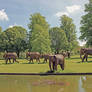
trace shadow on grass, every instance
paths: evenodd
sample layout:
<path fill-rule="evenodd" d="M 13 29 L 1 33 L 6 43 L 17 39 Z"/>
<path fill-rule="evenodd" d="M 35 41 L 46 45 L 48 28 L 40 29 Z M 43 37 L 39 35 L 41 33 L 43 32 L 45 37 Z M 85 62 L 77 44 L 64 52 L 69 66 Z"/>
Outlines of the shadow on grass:
<path fill-rule="evenodd" d="M 45 72 L 40 72 L 41 75 L 39 76 L 43 76 L 54 75 L 62 74 L 63 72 L 62 73 L 59 71 L 49 71 Z"/>
<path fill-rule="evenodd" d="M 88 58 L 92 58 L 92 57 L 89 56 Z"/>
<path fill-rule="evenodd" d="M 80 57 L 72 57 L 74 58 L 69 58 L 72 59 L 80 59 Z"/>
<path fill-rule="evenodd" d="M 47 73 L 55 73 L 55 71 L 46 71 L 48 72 L 44 72 Z"/>
<path fill-rule="evenodd" d="M 37 64 L 47 64 L 44 62 L 40 62 Z"/>
<path fill-rule="evenodd" d="M 20 63 L 23 64 L 36 64 L 34 63 L 28 62 L 26 63 Z"/>
<path fill-rule="evenodd" d="M 42 74 L 39 76 L 48 76 L 50 74 L 54 74 L 56 72 L 54 71 L 48 71 L 46 72 L 39 72 Z"/>
<path fill-rule="evenodd" d="M 92 61 L 86 61 L 88 62 L 84 61 L 85 62 L 80 61 L 75 63 L 92 63 Z"/>
<path fill-rule="evenodd" d="M 87 61 L 87 63 L 92 63 L 92 61 Z"/>
<path fill-rule="evenodd" d="M 4 63 L 1 63 L 0 65 L 11 65 L 15 63 L 6 63 L 8 64 Z"/>
<path fill-rule="evenodd" d="M 47 64 L 43 62 L 34 63 L 28 62 L 26 63 L 20 63 L 23 64 Z"/>
<path fill-rule="evenodd" d="M 81 61 L 77 62 L 75 63 L 84 63 Z"/>

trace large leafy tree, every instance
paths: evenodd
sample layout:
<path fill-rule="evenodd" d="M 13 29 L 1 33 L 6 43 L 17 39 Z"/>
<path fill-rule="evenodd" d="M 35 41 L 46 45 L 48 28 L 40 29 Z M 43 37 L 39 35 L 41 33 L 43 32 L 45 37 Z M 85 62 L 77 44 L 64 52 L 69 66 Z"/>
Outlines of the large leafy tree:
<path fill-rule="evenodd" d="M 51 28 L 49 32 L 51 40 L 52 46 L 51 44 L 52 48 L 52 51 L 53 49 L 54 53 L 58 54 L 60 50 L 65 50 L 67 46 L 68 43 L 67 40 L 65 32 L 61 29 L 57 27 L 52 27 L 54 28 Z"/>
<path fill-rule="evenodd" d="M 2 33 L 2 27 L 0 27 L 0 51 L 4 51 L 4 48 L 2 38 L 3 38 Z"/>
<path fill-rule="evenodd" d="M 0 27 L 0 34 L 2 31 L 2 27 Z"/>
<path fill-rule="evenodd" d="M 81 40 L 85 40 L 87 42 L 87 46 L 91 46 L 92 48 L 92 0 L 89 0 L 89 3 L 87 4 L 85 4 L 85 10 L 86 14 L 82 16 L 81 25 L 80 30 L 81 34 L 80 38 Z"/>
<path fill-rule="evenodd" d="M 76 28 L 74 23 L 73 22 L 72 18 L 69 17 L 65 15 L 63 15 L 62 17 L 61 15 L 60 22 L 61 20 L 60 28 L 63 29 L 66 35 L 67 41 L 68 41 L 68 45 L 67 50 L 73 50 L 77 45 L 78 44 L 76 36 Z"/>
<path fill-rule="evenodd" d="M 20 52 L 25 50 L 27 48 L 27 44 L 26 40 L 27 36 L 27 32 L 26 29 L 20 26 L 14 26 L 14 27 L 6 29 L 3 33 L 2 31 L 2 38 L 1 36 L 2 40 L 4 49 L 5 50 L 8 52 L 14 52 L 14 50 L 17 54 L 19 58 L 19 56 Z"/>
<path fill-rule="evenodd" d="M 50 37 L 49 39 L 49 34 L 48 29 L 49 31 L 49 26 L 45 19 L 46 18 L 39 13 L 36 13 L 30 16 L 30 23 L 28 25 L 30 30 L 29 35 L 29 49 L 32 51 L 36 51 L 42 53 L 50 53 L 51 51 L 50 44 L 51 46 Z"/>

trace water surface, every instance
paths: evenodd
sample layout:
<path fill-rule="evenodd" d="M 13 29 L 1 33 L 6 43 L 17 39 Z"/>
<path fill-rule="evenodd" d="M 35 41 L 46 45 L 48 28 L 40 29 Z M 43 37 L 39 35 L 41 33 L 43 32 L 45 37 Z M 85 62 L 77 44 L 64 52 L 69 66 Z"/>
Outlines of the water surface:
<path fill-rule="evenodd" d="M 62 75 L 58 76 L 24 76 L 22 75 L 18 76 L 20 75 L 16 76 L 14 75 L 10 76 L 12 75 L 6 76 L 1 76 L 0 74 L 0 92 L 91 92 L 92 88 L 92 78 L 91 74 L 90 76 L 60 76 Z"/>

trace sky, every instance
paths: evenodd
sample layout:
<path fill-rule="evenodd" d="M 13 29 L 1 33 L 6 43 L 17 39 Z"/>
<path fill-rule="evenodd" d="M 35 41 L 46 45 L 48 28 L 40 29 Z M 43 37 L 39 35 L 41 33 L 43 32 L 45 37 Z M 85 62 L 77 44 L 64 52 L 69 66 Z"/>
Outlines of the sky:
<path fill-rule="evenodd" d="M 53 27 L 60 26 L 60 20 L 59 22 L 60 16 L 61 16 L 65 14 L 66 15 L 72 18 L 75 25 L 76 25 L 77 37 L 78 39 L 80 35 L 80 28 L 79 30 L 80 26 L 81 16 L 83 16 L 85 14 L 84 9 L 85 9 L 84 6 L 87 2 L 88 4 L 88 0 L 0 0 L 0 25 L 4 31 L 6 29 L 9 27 L 11 27 L 17 25 L 21 26 L 27 29 L 28 30 L 29 30 L 27 25 L 29 24 L 29 19 L 30 15 L 34 13 L 39 13 L 37 12 L 41 13 L 41 15 L 45 16 L 46 20 L 50 25 L 50 27 Z M 81 45 L 85 44 L 85 42 L 83 42 L 79 41 L 80 46 Z"/>

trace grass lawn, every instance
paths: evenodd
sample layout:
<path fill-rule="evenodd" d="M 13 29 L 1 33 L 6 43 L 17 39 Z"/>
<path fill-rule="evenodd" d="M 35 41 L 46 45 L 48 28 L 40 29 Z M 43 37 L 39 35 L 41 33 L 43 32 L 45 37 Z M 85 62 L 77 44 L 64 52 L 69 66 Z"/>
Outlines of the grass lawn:
<path fill-rule="evenodd" d="M 27 60 L 25 59 L 19 59 L 17 60 L 21 63 L 17 64 L 19 63 L 9 64 L 5 64 L 5 60 L 0 60 L 0 73 L 44 73 L 48 71 L 49 71 L 49 65 L 47 62 L 46 64 L 41 62 L 43 62 L 43 61 L 42 59 L 40 64 L 39 64 L 35 61 L 34 60 L 34 64 L 29 64 Z M 66 58 L 65 61 L 65 69 L 63 72 L 60 68 L 60 66 L 58 66 L 58 70 L 55 72 L 64 73 L 87 73 L 92 72 L 92 58 L 90 57 L 88 58 L 88 62 L 86 62 L 82 63 L 80 57 L 79 59 L 79 55 L 75 55 L 77 56 L 71 56 L 71 59 Z"/>

